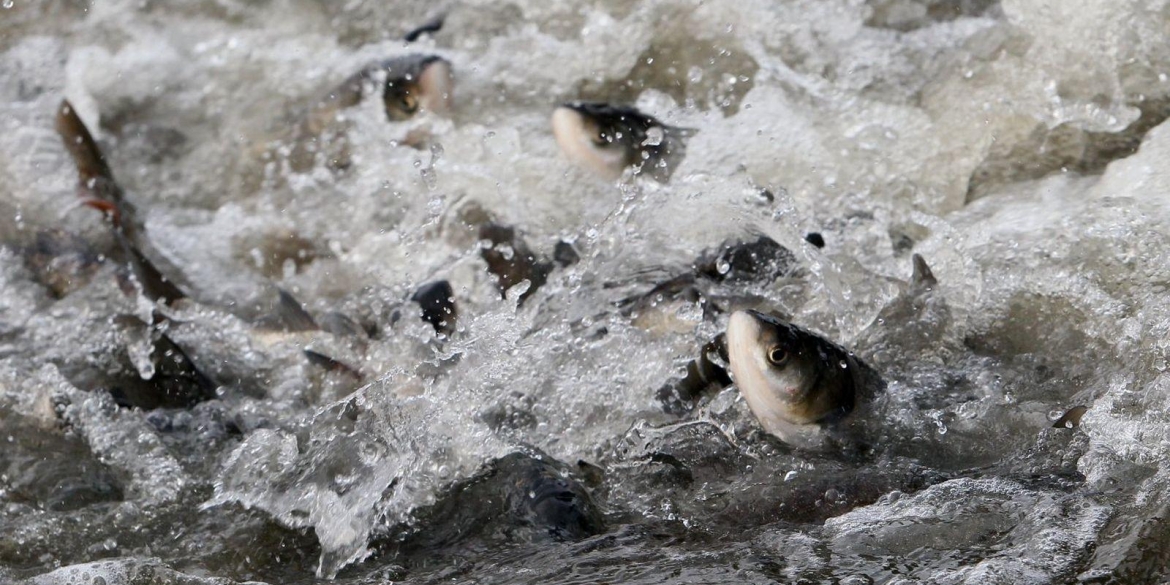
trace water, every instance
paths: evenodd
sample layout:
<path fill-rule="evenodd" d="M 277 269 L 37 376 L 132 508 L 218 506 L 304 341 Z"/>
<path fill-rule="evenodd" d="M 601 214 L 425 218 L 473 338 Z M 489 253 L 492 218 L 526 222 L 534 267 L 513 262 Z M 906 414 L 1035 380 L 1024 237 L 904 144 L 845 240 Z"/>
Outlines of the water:
<path fill-rule="evenodd" d="M 40 583 L 571 583 L 981 583 L 1158 582 L 1166 576 L 1170 377 L 1167 366 L 1170 151 L 1170 54 L 1165 1 L 1088 2 L 895 0 L 492 2 L 147 1 L 14 1 L 0 12 L 0 442 L 0 580 Z M 755 297 L 800 324 L 851 348 L 882 372 L 890 386 L 873 408 L 870 452 L 802 453 L 763 436 L 734 388 L 704 396 L 695 410 L 667 413 L 657 395 L 727 322 L 691 302 L 652 302 L 631 317 L 613 304 L 687 268 L 705 249 L 760 233 L 791 249 L 798 268 L 772 284 L 723 286 L 722 295 Z M 547 121 L 554 105 L 576 98 L 631 102 L 669 124 L 697 130 L 669 184 L 636 177 L 610 183 L 574 167 L 558 152 Z M 314 99 L 371 60 L 418 51 L 439 53 L 455 65 L 453 116 L 389 124 L 373 99 L 347 112 L 327 153 L 295 169 L 296 123 Z M 116 244 L 99 213 L 77 206 L 76 174 L 52 126 L 60 98 L 68 96 L 102 143 L 115 173 L 144 216 L 153 256 L 190 294 L 152 328 L 152 307 L 118 275 Z M 557 242 L 569 242 L 581 259 L 499 293 L 468 218 L 489 216 L 516 229 L 532 253 L 551 259 Z M 449 279 L 457 304 L 456 330 L 441 340 L 408 299 L 420 284 Z M 276 286 L 291 292 L 326 330 L 283 332 L 263 324 L 278 308 Z M 925 256 L 940 284 L 927 298 L 906 296 L 913 252 Z M 444 29 L 409 46 L 398 40 L 441 10 L 449 12 Z M 30 249 L 47 249 L 70 280 L 46 280 Z M 1052 422 L 1075 405 L 1089 406 L 1079 427 L 1054 429 Z M 183 376 L 192 363 L 214 384 Z M 824 235 L 823 250 L 804 241 L 810 231 Z M 345 365 L 308 360 L 306 349 Z M 509 242 L 496 252 L 525 255 Z"/>

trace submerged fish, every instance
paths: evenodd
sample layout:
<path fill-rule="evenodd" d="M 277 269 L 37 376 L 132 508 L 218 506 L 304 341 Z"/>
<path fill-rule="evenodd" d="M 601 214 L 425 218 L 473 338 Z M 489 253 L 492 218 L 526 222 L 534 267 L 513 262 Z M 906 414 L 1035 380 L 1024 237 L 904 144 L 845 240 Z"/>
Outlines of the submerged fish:
<path fill-rule="evenodd" d="M 98 271 L 102 263 L 102 257 L 83 238 L 60 229 L 46 229 L 37 232 L 30 243 L 22 248 L 25 265 L 36 281 L 46 287 L 54 297 L 59 299 L 86 285 Z"/>
<path fill-rule="evenodd" d="M 730 239 L 716 248 L 704 252 L 693 262 L 688 271 L 658 283 L 647 292 L 618 300 L 617 305 L 640 328 L 653 332 L 684 332 L 693 329 L 693 322 L 679 322 L 678 315 L 683 306 L 697 305 L 701 307 L 704 318 L 711 318 L 737 308 L 758 308 L 761 300 L 753 297 L 749 287 L 770 285 L 778 279 L 794 275 L 798 265 L 794 253 L 770 238 L 762 235 L 752 239 Z"/>
<path fill-rule="evenodd" d="M 538 452 L 530 454 L 516 452 L 488 462 L 480 473 L 454 483 L 434 505 L 419 511 L 420 522 L 390 530 L 387 551 L 411 560 L 421 554 L 429 563 L 437 555 L 453 551 L 461 555 L 470 542 L 489 543 L 541 540 L 575 541 L 606 532 L 604 512 L 586 485 L 591 470 L 587 464 L 576 468 Z"/>
<path fill-rule="evenodd" d="M 685 153 L 685 139 L 693 134 L 694 130 L 669 126 L 633 108 L 592 102 L 573 102 L 562 105 L 555 110 L 551 119 L 552 130 L 562 152 L 577 165 L 584 167 L 605 178 L 613 180 L 619 178 L 627 167 L 633 167 L 636 173 L 646 173 L 658 181 L 666 182 Z"/>
<path fill-rule="evenodd" d="M 884 383 L 876 372 L 849 351 L 818 336 L 774 317 L 755 311 L 738 311 L 731 316 L 727 331 L 729 362 L 734 379 L 751 410 L 766 431 L 792 445 L 805 448 L 824 448 L 832 445 L 845 425 L 840 424 L 860 405 L 883 389 Z"/>
<path fill-rule="evenodd" d="M 454 228 L 456 232 L 474 232 L 479 243 L 480 256 L 486 264 L 489 273 L 495 276 L 501 296 L 506 298 L 508 289 L 527 281 L 527 288 L 518 297 L 521 305 L 547 282 L 550 276 L 557 267 L 568 267 L 578 262 L 581 258 L 571 243 L 561 240 L 555 244 L 551 258 L 532 249 L 516 228 L 498 222 L 494 215 L 473 202 L 459 210 Z"/>

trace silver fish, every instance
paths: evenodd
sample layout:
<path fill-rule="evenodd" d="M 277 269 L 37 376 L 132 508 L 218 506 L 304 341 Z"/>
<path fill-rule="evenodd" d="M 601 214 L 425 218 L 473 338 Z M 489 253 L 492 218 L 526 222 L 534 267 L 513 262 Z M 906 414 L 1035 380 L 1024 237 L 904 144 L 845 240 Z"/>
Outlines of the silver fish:
<path fill-rule="evenodd" d="M 331 91 L 315 105 L 306 121 L 306 129 L 310 134 L 319 135 L 336 116 L 339 111 L 358 105 L 366 94 L 380 88 L 387 118 L 392 122 L 405 121 L 422 112 L 430 112 L 442 115 L 450 111 L 453 99 L 454 79 L 451 63 L 442 57 L 426 54 L 413 54 L 373 63 L 352 75 Z"/>
<path fill-rule="evenodd" d="M 811 449 L 826 448 L 847 439 L 845 421 L 859 406 L 885 387 L 878 374 L 849 351 L 796 326 L 760 312 L 736 311 L 731 317 L 727 331 L 729 362 L 734 380 L 751 410 L 767 432 L 794 446 Z"/>
<path fill-rule="evenodd" d="M 559 146 L 566 156 L 576 164 L 610 180 L 618 179 L 627 167 L 633 167 L 636 173 L 644 173 L 661 182 L 666 182 L 685 153 L 685 139 L 693 134 L 694 130 L 669 126 L 633 108 L 593 102 L 573 102 L 562 105 L 555 110 L 551 119 L 552 130 Z"/>

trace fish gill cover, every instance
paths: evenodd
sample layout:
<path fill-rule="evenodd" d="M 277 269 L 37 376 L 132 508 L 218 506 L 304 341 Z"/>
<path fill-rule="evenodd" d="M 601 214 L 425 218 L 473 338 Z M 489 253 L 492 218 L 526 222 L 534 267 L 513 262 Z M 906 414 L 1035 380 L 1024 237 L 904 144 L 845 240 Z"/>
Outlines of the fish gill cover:
<path fill-rule="evenodd" d="M 1170 9 L 1164 1 L 646 0 L 428 2 L 4 0 L 0 19 L 0 582 L 117 583 L 622 582 L 1045 583 L 1166 580 L 1168 490 L 1170 213 Z M 854 352 L 883 376 L 887 388 L 864 409 L 866 438 L 848 451 L 806 452 L 765 435 L 708 347 L 736 308 L 761 308 Z M 685 152 L 662 182 L 629 168 L 615 181 L 578 167 L 559 150 L 548 120 L 558 105 L 579 100 L 629 106 L 686 133 Z M 186 298 L 165 306 L 149 301 L 105 215 L 80 205 L 77 172 L 52 122 L 63 98 L 73 104 L 138 213 L 144 257 L 185 287 Z M 332 91 L 371 64 L 418 54 L 444 58 L 453 76 L 451 109 L 390 121 L 380 92 L 320 115 Z M 722 245 L 772 241 L 786 268 L 759 278 L 723 278 Z M 412 295 L 439 280 L 451 283 L 454 323 L 437 328 Z M 698 359 L 708 376 L 686 396 L 670 395 Z M 914 253 L 926 258 L 937 284 L 911 284 Z M 168 402 L 168 392 L 194 380 L 199 390 Z"/>

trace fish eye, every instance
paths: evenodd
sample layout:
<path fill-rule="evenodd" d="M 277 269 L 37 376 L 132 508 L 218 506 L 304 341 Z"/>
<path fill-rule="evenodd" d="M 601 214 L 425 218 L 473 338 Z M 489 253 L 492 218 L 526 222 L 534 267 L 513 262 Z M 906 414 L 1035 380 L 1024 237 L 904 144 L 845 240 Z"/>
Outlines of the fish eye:
<path fill-rule="evenodd" d="M 598 146 L 607 146 L 611 143 L 608 133 L 602 131 L 598 131 L 592 138 L 593 143 Z"/>
<path fill-rule="evenodd" d="M 405 94 L 401 99 L 401 104 L 405 112 L 410 113 L 414 113 L 418 107 L 418 99 L 412 94 Z"/>
<path fill-rule="evenodd" d="M 781 346 L 772 346 L 767 353 L 767 358 L 770 363 L 777 366 L 781 366 L 785 365 L 789 358 L 789 352 Z"/>

